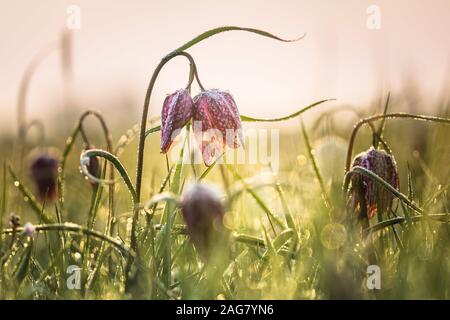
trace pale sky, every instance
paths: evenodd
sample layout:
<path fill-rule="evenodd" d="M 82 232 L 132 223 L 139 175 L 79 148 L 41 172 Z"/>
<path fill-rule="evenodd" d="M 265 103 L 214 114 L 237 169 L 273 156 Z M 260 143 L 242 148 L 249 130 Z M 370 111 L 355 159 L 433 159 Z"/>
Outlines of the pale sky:
<path fill-rule="evenodd" d="M 73 32 L 74 90 L 78 105 L 136 117 L 128 122 L 139 122 L 137 115 L 120 108 L 120 101 L 127 100 L 140 109 L 143 102 L 146 88 L 153 69 L 164 55 L 200 33 L 216 26 L 231 25 L 260 28 L 286 38 L 294 38 L 306 32 L 304 40 L 293 43 L 283 43 L 244 32 L 226 33 L 207 40 L 189 50 L 196 60 L 202 82 L 206 87 L 225 89 L 232 93 L 242 114 L 261 117 L 280 116 L 296 110 L 300 107 L 324 98 L 336 98 L 338 102 L 363 107 L 374 98 L 388 90 L 399 90 L 408 77 L 416 78 L 418 86 L 430 104 L 436 101 L 445 87 L 449 69 L 450 41 L 450 0 L 328 0 L 290 1 L 232 0 L 222 1 L 206 0 L 124 1 L 84 0 L 70 1 L 42 0 L 38 1 L 20 0 L 10 1 L 0 0 L 0 106 L 2 113 L 0 123 L 4 129 L 15 129 L 17 96 L 20 79 L 28 63 L 39 50 L 58 38 L 66 23 L 68 5 L 75 4 L 81 8 L 81 29 Z M 29 114 L 33 117 L 41 117 L 63 102 L 59 53 L 54 53 L 39 67 L 31 84 L 28 99 Z M 159 114 L 164 95 L 185 86 L 188 68 L 184 60 L 180 57 L 165 68 L 157 84 L 151 105 L 152 114 Z M 374 3 L 381 9 L 381 30 L 367 29 L 367 8 Z"/>

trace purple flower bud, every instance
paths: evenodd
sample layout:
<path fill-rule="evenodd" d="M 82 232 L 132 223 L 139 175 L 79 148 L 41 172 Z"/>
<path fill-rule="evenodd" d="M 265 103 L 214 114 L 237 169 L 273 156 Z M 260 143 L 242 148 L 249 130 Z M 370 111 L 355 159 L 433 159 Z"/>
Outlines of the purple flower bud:
<path fill-rule="evenodd" d="M 21 225 L 20 220 L 20 216 L 13 214 L 11 214 L 9 221 L 9 223 L 10 227 L 14 229 L 19 227 Z"/>
<path fill-rule="evenodd" d="M 31 174 L 36 186 L 38 198 L 42 202 L 46 200 L 53 203 L 56 199 L 56 187 L 57 179 L 58 163 L 57 159 L 52 156 L 47 154 L 44 154 L 39 156 L 32 162 L 31 167 Z"/>
<path fill-rule="evenodd" d="M 193 103 L 191 97 L 186 89 L 181 89 L 167 96 L 164 102 L 161 115 L 161 141 L 160 145 L 162 153 L 166 153 L 170 147 L 174 139 L 178 134 L 180 129 L 184 127 L 191 118 L 193 111 Z"/>
<path fill-rule="evenodd" d="M 358 187 L 362 188 L 364 196 L 368 219 L 372 218 L 378 211 L 383 213 L 392 207 L 393 195 L 388 191 L 370 178 L 370 177 L 358 175 L 353 175 L 351 179 L 350 200 L 353 208 L 359 217 L 360 213 L 360 203 L 358 193 Z M 397 165 L 394 157 L 382 150 L 377 150 L 372 147 L 367 151 L 363 152 L 356 156 L 351 167 L 360 166 L 371 171 L 387 182 L 393 187 L 397 189 L 399 188 L 399 179 Z"/>
<path fill-rule="evenodd" d="M 213 187 L 203 184 L 196 184 L 189 187 L 184 194 L 182 204 L 182 214 L 187 226 L 187 230 L 191 240 L 198 251 L 204 257 L 208 256 L 209 250 L 220 237 L 224 228 L 223 221 L 223 217 L 225 213 L 224 207 L 218 194 Z"/>
<path fill-rule="evenodd" d="M 33 224 L 28 222 L 24 226 L 24 231 L 23 231 L 27 236 L 32 237 L 36 229 L 36 228 Z"/>
<path fill-rule="evenodd" d="M 201 146 L 202 153 L 204 161 L 207 166 L 211 165 L 223 152 L 226 146 L 236 148 L 243 144 L 242 129 L 240 117 L 235 101 L 229 93 L 214 89 L 203 91 L 194 98 L 194 112 L 193 116 L 194 122 L 194 133 Z"/>

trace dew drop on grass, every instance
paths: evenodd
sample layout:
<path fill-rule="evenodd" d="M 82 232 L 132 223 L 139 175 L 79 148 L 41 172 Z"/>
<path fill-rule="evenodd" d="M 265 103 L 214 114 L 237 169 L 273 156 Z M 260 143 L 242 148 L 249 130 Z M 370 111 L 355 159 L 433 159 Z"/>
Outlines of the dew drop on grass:
<path fill-rule="evenodd" d="M 301 237 L 306 241 L 309 240 L 311 234 L 309 230 L 310 229 L 306 229 L 301 233 Z"/>
<path fill-rule="evenodd" d="M 75 252 L 77 253 L 74 253 L 74 260 L 76 261 L 80 261 L 81 259 L 81 254 L 79 252 Z"/>
<path fill-rule="evenodd" d="M 15 187 L 19 187 L 20 186 L 20 182 L 18 181 L 14 181 L 14 185 Z"/>
<path fill-rule="evenodd" d="M 333 250 L 340 248 L 346 242 L 347 234 L 346 228 L 342 224 L 336 223 L 330 223 L 325 226 L 322 230 L 321 235 L 321 241 L 324 247 L 328 249 Z"/>
<path fill-rule="evenodd" d="M 297 155 L 297 160 L 298 166 L 303 167 L 305 164 L 306 166 L 307 160 L 307 158 L 303 155 L 299 155 L 298 157 Z"/>

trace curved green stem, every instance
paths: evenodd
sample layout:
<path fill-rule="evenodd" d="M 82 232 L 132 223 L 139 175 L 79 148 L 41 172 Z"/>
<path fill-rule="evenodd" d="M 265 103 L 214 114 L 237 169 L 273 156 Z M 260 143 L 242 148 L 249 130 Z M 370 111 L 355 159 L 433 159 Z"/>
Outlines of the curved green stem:
<path fill-rule="evenodd" d="M 398 224 L 404 223 L 407 219 L 404 217 L 396 217 L 391 219 L 383 221 L 372 226 L 368 228 L 364 231 L 367 236 L 371 233 L 384 229 L 384 228 Z M 412 222 L 416 222 L 424 220 L 433 220 L 442 222 L 446 222 L 450 219 L 450 215 L 447 213 L 438 213 L 436 214 L 421 215 L 411 216 L 410 218 Z"/>
<path fill-rule="evenodd" d="M 79 122 L 80 132 L 85 143 L 87 149 L 90 145 L 88 139 L 83 126 L 83 123 L 86 117 L 90 115 L 98 119 L 102 128 L 104 135 L 106 143 L 106 149 L 109 153 L 113 153 L 113 140 L 105 121 L 103 117 L 100 113 L 93 110 L 88 110 L 80 116 Z M 109 187 L 108 197 L 109 207 L 109 211 L 107 225 L 107 232 L 112 235 L 114 227 L 113 221 L 115 216 L 114 209 L 114 183 L 110 183 L 108 189 Z M 109 179 L 114 182 L 114 171 L 112 167 L 109 173 Z"/>
<path fill-rule="evenodd" d="M 61 231 L 81 233 L 85 235 L 91 236 L 107 242 L 115 247 L 127 257 L 132 257 L 135 255 L 133 251 L 129 249 L 122 243 L 113 238 L 98 231 L 94 230 L 72 223 L 59 223 L 55 224 L 51 224 L 35 225 L 35 232 L 46 231 Z M 11 234 L 13 231 L 13 229 L 5 229 L 2 234 Z M 16 232 L 23 232 L 24 228 L 20 227 L 15 229 Z"/>
<path fill-rule="evenodd" d="M 404 118 L 409 118 L 415 120 L 430 121 L 442 123 L 446 124 L 450 124 L 450 119 L 446 118 L 437 117 L 431 116 L 417 115 L 406 113 L 388 113 L 384 114 L 380 114 L 376 115 L 360 120 L 354 127 L 351 135 L 347 152 L 347 156 L 346 163 L 345 172 L 348 172 L 350 169 L 352 152 L 355 139 L 358 131 L 364 124 L 381 119 Z"/>
<path fill-rule="evenodd" d="M 137 206 L 139 202 L 136 191 L 134 187 L 126 170 L 118 158 L 114 155 L 106 151 L 99 149 L 90 149 L 83 152 L 80 156 L 80 164 L 83 171 L 88 177 L 95 180 L 95 179 L 88 171 L 86 166 L 90 157 L 100 157 L 105 159 L 111 162 L 114 166 L 117 169 L 131 194 L 134 206 Z M 114 183 L 114 181 L 104 181 L 99 179 L 98 182 L 103 183 Z"/>
<path fill-rule="evenodd" d="M 158 65 L 155 70 L 152 76 L 146 93 L 142 114 L 139 137 L 138 150 L 138 155 L 136 171 L 136 177 L 135 188 L 137 196 L 137 204 L 140 200 L 142 181 L 143 167 L 144 154 L 146 131 L 146 127 L 150 100 L 152 92 L 158 76 L 164 65 L 172 59 L 178 56 L 185 56 L 189 61 L 192 67 L 194 67 L 195 63 L 191 55 L 185 52 L 174 51 L 163 58 Z M 196 70 L 194 73 L 196 74 Z"/>

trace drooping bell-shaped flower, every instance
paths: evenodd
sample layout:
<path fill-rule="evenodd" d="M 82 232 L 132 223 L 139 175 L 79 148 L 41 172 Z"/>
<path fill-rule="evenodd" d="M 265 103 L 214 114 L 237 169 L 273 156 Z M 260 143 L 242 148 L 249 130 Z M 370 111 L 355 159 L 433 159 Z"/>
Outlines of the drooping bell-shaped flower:
<path fill-rule="evenodd" d="M 166 153 L 177 135 L 178 135 L 180 130 L 186 125 L 191 118 L 193 113 L 193 102 L 189 92 L 185 89 L 181 89 L 167 96 L 163 104 L 161 116 L 161 140 L 160 145 L 162 153 Z"/>
<path fill-rule="evenodd" d="M 52 156 L 48 154 L 42 154 L 34 159 L 31 165 L 31 175 L 34 182 L 36 186 L 38 199 L 42 202 L 44 201 L 53 202 L 56 200 L 56 186 L 57 182 L 58 160 Z"/>
<path fill-rule="evenodd" d="M 224 151 L 226 146 L 236 148 L 243 144 L 242 129 L 240 117 L 236 104 L 230 93 L 213 89 L 204 91 L 197 95 L 194 99 L 193 127 L 196 138 L 200 145 L 204 162 L 208 166 L 212 164 Z"/>
<path fill-rule="evenodd" d="M 189 187 L 183 195 L 182 206 L 182 214 L 187 226 L 188 233 L 192 242 L 200 254 L 204 257 L 208 256 L 212 247 L 222 238 L 224 231 L 223 219 L 225 210 L 217 191 L 211 186 L 204 184 L 197 183 Z"/>
<path fill-rule="evenodd" d="M 359 217 L 361 213 L 360 192 L 364 195 L 364 199 L 367 215 L 370 220 L 377 212 L 383 213 L 392 207 L 393 195 L 370 177 L 354 174 L 351 179 L 350 199 L 352 207 Z M 372 147 L 370 149 L 357 155 L 353 161 L 352 167 L 359 166 L 364 168 L 376 174 L 397 190 L 399 187 L 399 179 L 397 165 L 393 156 L 382 150 L 378 150 Z"/>

